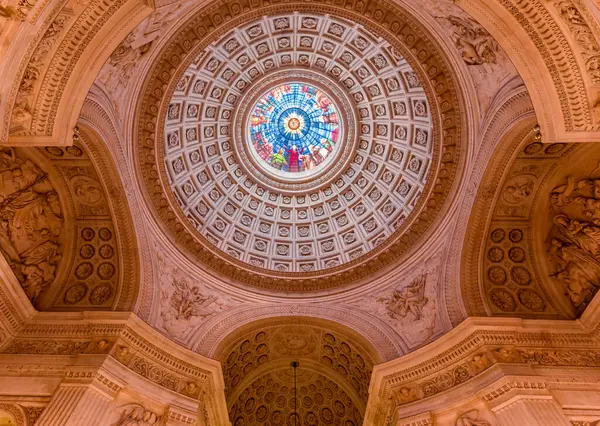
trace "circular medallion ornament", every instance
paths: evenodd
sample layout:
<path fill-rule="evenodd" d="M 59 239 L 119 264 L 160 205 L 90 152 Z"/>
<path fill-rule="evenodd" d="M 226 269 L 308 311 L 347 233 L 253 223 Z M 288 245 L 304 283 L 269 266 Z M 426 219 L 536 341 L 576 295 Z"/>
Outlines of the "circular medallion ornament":
<path fill-rule="evenodd" d="M 333 156 L 331 155 L 340 139 L 341 125 L 337 107 L 328 95 L 321 90 L 309 84 L 297 83 L 287 83 L 273 88 L 259 98 L 252 110 L 249 119 L 249 140 L 253 153 L 259 164 L 268 166 L 264 170 L 283 177 L 308 176 L 323 168 Z"/>
<path fill-rule="evenodd" d="M 87 291 L 87 286 L 83 283 L 77 283 L 69 288 L 65 294 L 64 299 L 65 303 L 70 304 L 74 304 L 82 300 L 85 295 L 86 295 Z"/>
<path fill-rule="evenodd" d="M 493 304 L 501 310 L 506 312 L 510 312 L 514 311 L 516 307 L 516 303 L 511 293 L 505 290 L 496 288 L 490 292 L 490 298 Z"/>
<path fill-rule="evenodd" d="M 96 287 L 92 292 L 90 296 L 90 302 L 94 305 L 100 305 L 110 298 L 112 294 L 112 290 L 110 286 L 105 284 L 103 284 Z"/>

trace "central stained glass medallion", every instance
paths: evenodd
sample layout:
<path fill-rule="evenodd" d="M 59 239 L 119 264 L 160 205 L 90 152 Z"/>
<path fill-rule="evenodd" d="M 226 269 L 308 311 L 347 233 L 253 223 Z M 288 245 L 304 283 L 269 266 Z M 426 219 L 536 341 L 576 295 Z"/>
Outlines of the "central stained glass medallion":
<path fill-rule="evenodd" d="M 262 165 L 283 173 L 302 174 L 320 169 L 333 157 L 332 155 L 340 136 L 341 125 L 337 107 L 328 95 L 318 88 L 305 83 L 290 83 L 277 86 L 260 97 L 251 111 L 249 127 L 249 139 L 255 153 Z"/>

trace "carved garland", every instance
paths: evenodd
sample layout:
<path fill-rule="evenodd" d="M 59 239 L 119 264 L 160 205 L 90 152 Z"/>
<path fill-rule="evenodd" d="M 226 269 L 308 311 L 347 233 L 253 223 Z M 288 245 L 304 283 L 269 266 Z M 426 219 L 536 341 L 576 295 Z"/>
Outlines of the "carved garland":
<path fill-rule="evenodd" d="M 437 48 L 419 25 L 396 7 L 379 1 L 356 2 L 345 1 L 343 7 L 337 8 L 311 2 L 294 5 L 269 6 L 261 1 L 250 6 L 251 12 L 242 13 L 242 7 L 236 3 L 230 5 L 220 2 L 204 10 L 191 20 L 163 52 L 148 74 L 139 108 L 139 120 L 137 129 L 138 163 L 150 198 L 160 218 L 176 239 L 198 258 L 219 272 L 251 285 L 289 291 L 323 289 L 350 283 L 364 277 L 370 276 L 383 266 L 389 264 L 406 251 L 431 224 L 449 192 L 456 174 L 461 152 L 462 135 L 459 108 L 459 96 L 448 66 Z M 331 270 L 332 274 L 326 277 L 319 273 L 282 273 L 275 277 L 271 271 L 248 266 L 212 248 L 208 241 L 198 242 L 184 224 L 186 220 L 171 196 L 167 199 L 163 184 L 166 180 L 158 163 L 163 144 L 161 123 L 166 115 L 164 99 L 170 99 L 180 76 L 191 61 L 209 42 L 242 21 L 256 16 L 295 10 L 305 10 L 314 12 L 336 14 L 360 23 L 374 31 L 399 38 L 404 44 L 395 41 L 394 47 L 403 53 L 425 84 L 425 89 L 431 104 L 436 122 L 434 136 L 438 146 L 443 143 L 441 156 L 434 160 L 439 163 L 438 174 L 429 181 L 413 217 L 390 238 L 393 244 L 383 245 L 364 256 L 348 264 L 346 270 L 340 267 Z M 435 82 L 435 87 L 431 87 L 428 78 Z M 445 120 L 438 122 L 442 111 Z"/>

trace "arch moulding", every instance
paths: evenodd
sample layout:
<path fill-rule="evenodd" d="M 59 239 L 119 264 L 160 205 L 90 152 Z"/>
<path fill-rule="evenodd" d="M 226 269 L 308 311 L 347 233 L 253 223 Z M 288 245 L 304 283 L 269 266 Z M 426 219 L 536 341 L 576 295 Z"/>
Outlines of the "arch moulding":
<path fill-rule="evenodd" d="M 510 57 L 526 85 L 534 107 L 544 142 L 592 142 L 600 138 L 600 128 L 598 113 L 598 94 L 600 76 L 592 64 L 594 57 L 590 56 L 592 48 L 598 50 L 598 25 L 588 8 L 576 0 L 545 2 L 537 0 L 456 0 L 455 2 L 481 24 L 498 42 Z M 580 39 L 583 34 L 588 46 Z"/>

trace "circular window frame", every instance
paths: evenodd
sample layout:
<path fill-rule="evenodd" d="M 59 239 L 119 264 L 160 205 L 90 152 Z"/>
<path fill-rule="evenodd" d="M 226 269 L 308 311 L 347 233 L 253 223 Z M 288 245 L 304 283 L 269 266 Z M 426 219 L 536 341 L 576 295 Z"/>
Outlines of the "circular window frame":
<path fill-rule="evenodd" d="M 327 185 L 348 167 L 358 144 L 356 106 L 342 89 L 334 82 L 321 74 L 308 70 L 300 70 L 291 68 L 277 71 L 266 75 L 254 84 L 240 101 L 233 120 L 234 135 L 233 140 L 234 154 L 243 171 L 252 176 L 270 189 L 290 195 L 297 195 L 318 189 Z M 288 173 L 281 175 L 274 173 L 262 164 L 262 160 L 256 155 L 249 139 L 249 122 L 251 114 L 257 102 L 266 93 L 273 88 L 290 82 L 310 85 L 324 92 L 335 105 L 339 116 L 341 132 L 339 140 L 332 154 L 323 167 L 310 174 L 295 177 Z"/>

